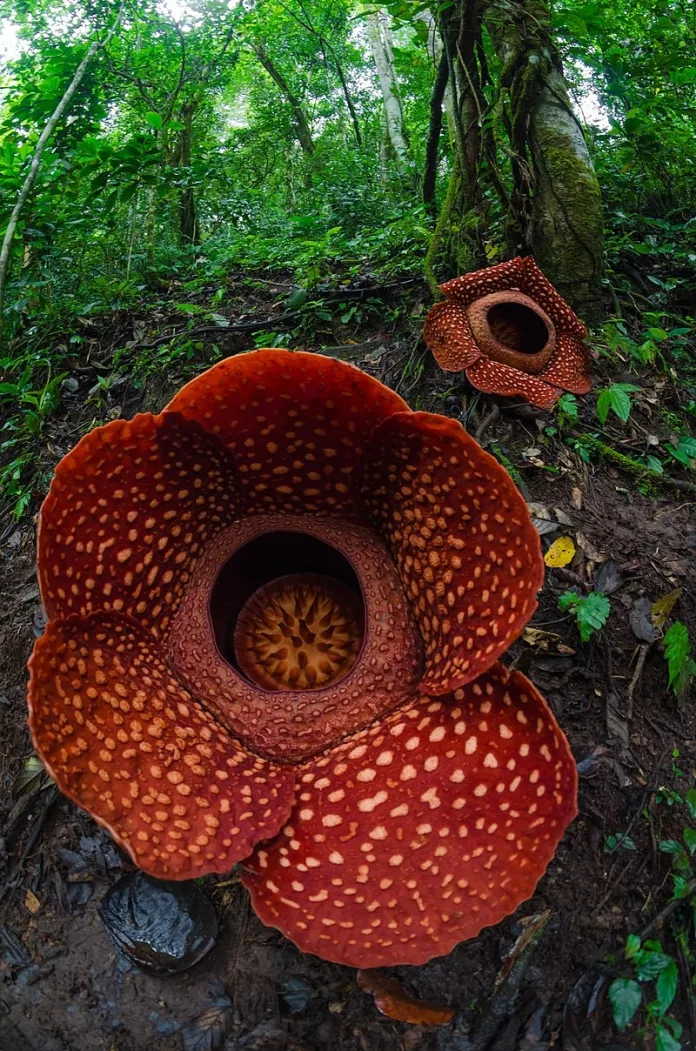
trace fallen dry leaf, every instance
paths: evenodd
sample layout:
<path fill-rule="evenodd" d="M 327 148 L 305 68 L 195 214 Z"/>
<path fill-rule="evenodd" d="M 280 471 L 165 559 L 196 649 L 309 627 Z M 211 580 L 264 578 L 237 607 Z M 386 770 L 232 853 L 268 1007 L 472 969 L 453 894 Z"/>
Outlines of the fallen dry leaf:
<path fill-rule="evenodd" d="M 560 639 L 560 635 L 532 627 L 528 627 L 523 630 L 522 637 L 523 641 L 542 650 L 548 652 L 551 647 L 557 645 L 557 641 Z"/>
<path fill-rule="evenodd" d="M 576 536 L 577 542 L 582 549 L 587 559 L 593 562 L 600 563 L 606 560 L 607 556 L 599 551 L 580 531 Z"/>
<path fill-rule="evenodd" d="M 571 502 L 573 507 L 577 510 L 581 510 L 583 502 L 583 495 L 581 490 L 574 486 L 571 490 Z"/>
<path fill-rule="evenodd" d="M 548 567 L 557 568 L 562 568 L 570 564 L 575 554 L 576 550 L 573 540 L 567 536 L 562 536 L 553 542 L 547 551 L 544 557 L 544 562 Z"/>
<path fill-rule="evenodd" d="M 357 981 L 361 989 L 372 994 L 378 1010 L 388 1018 L 417 1025 L 442 1025 L 451 1021 L 455 1013 L 453 1009 L 435 1006 L 411 997 L 400 984 L 377 969 L 366 969 L 357 971 Z"/>
<path fill-rule="evenodd" d="M 41 909 L 41 903 L 37 897 L 31 889 L 27 889 L 24 903 L 26 908 L 34 915 Z"/>
<path fill-rule="evenodd" d="M 671 613 L 684 589 L 680 587 L 662 596 L 653 603 L 650 610 L 650 616 L 653 626 L 659 630 L 663 628 L 666 619 Z"/>

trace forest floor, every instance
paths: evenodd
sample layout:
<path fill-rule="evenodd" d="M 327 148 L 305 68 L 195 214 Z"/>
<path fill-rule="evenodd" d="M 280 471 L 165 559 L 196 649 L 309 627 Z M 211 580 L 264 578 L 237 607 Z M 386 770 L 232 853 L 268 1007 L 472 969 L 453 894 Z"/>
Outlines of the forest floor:
<path fill-rule="evenodd" d="M 696 1049 L 689 960 L 680 932 L 691 930 L 677 909 L 663 924 L 654 922 L 672 897 L 674 855 L 660 848 L 661 841 L 679 841 L 692 822 L 684 801 L 696 772 L 696 708 L 687 698 L 680 705 L 668 691 L 667 666 L 659 639 L 650 643 L 649 607 L 666 594 L 677 601 L 668 618 L 684 622 L 696 640 L 696 615 L 687 597 L 696 590 L 696 492 L 650 481 L 606 455 L 586 461 L 563 439 L 597 434 L 607 448 L 636 459 L 674 439 L 674 378 L 662 371 L 628 376 L 626 364 L 596 354 L 592 364 L 596 387 L 627 380 L 639 386 L 627 424 L 612 416 L 602 428 L 595 415 L 594 396 L 578 400 L 579 417 L 561 427 L 558 416 L 511 401 L 490 399 L 471 390 L 463 376 L 448 376 L 436 370 L 418 339 L 428 292 L 418 284 L 344 297 L 341 322 L 310 313 L 286 317 L 292 278 L 277 274 L 278 280 L 229 281 L 229 296 L 210 308 L 204 291 L 191 299 L 189 315 L 167 303 L 85 320 L 61 384 L 61 406 L 44 423 L 35 444 L 38 465 L 34 512 L 51 468 L 95 422 L 162 407 L 183 380 L 216 358 L 260 345 L 252 332 L 234 328 L 268 316 L 267 332 L 289 332 L 291 344 L 349 359 L 399 391 L 412 406 L 457 416 L 513 473 L 536 517 L 547 524 L 542 543 L 570 535 L 577 551 L 565 569 L 550 569 L 530 628 L 505 657 L 530 676 L 547 698 L 568 737 L 581 773 L 579 811 L 534 897 L 511 918 L 427 965 L 390 972 L 412 995 L 456 1011 L 453 1022 L 440 1026 L 414 1025 L 385 1018 L 357 984 L 355 971 L 305 955 L 251 913 L 246 893 L 234 879 L 210 877 L 201 884 L 219 912 L 220 940 L 203 961 L 182 975 L 156 976 L 127 963 L 109 941 L 96 908 L 111 884 L 131 866 L 87 816 L 59 795 L 32 764 L 25 709 L 26 661 L 44 622 L 35 579 L 35 522 L 30 514 L 0 523 L 0 825 L 6 855 L 0 855 L 0 1051 L 209 1051 L 221 1047 L 251 1051 L 485 1051 L 589 1051 L 656 1046 L 645 1012 L 623 1035 L 615 1029 L 606 990 L 614 978 L 635 976 L 623 956 L 626 936 L 647 931 L 678 964 L 679 994 L 669 1013 L 683 1024 L 682 1047 Z M 572 614 L 559 611 L 558 597 L 574 585 L 582 594 L 595 585 L 611 598 L 607 625 L 583 644 Z M 490 1002 L 497 974 L 529 916 L 551 914 L 509 997 Z M 178 327 L 185 333 L 175 342 L 146 347 Z M 675 462 L 674 476 L 687 480 L 688 469 Z M 637 661 L 645 659 L 641 673 L 631 692 Z M 209 330 L 186 335 L 186 322 Z M 81 870 L 70 869 L 77 853 L 85 860 Z M 694 878 L 685 855 L 681 875 Z M 219 1001 L 221 984 L 232 1005 Z"/>

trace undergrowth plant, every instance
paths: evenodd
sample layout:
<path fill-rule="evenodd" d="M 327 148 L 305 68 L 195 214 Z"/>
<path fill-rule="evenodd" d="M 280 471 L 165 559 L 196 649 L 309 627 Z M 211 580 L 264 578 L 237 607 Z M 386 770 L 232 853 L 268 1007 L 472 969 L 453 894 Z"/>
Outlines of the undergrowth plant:
<path fill-rule="evenodd" d="M 675 621 L 664 635 L 664 653 L 668 666 L 668 687 L 678 699 L 683 699 L 687 694 L 693 679 L 696 674 L 696 663 L 691 654 L 691 646 L 687 626 L 679 621 Z"/>
<path fill-rule="evenodd" d="M 611 609 L 610 602 L 606 595 L 599 592 L 591 592 L 584 596 L 573 590 L 567 590 L 558 600 L 559 609 L 563 612 L 570 612 L 575 618 L 579 634 L 582 642 L 588 642 L 592 636 L 606 624 Z"/>

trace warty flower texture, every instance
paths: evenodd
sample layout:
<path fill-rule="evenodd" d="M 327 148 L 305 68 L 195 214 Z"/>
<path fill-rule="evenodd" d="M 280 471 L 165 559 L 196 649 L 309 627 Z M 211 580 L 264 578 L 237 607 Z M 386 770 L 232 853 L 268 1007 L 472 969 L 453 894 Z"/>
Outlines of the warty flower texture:
<path fill-rule="evenodd" d="M 316 354 L 264 349 L 225 360 L 186 385 L 162 413 L 115 421 L 86 435 L 60 463 L 40 515 L 38 563 L 41 593 L 50 622 L 30 661 L 29 722 L 37 752 L 63 792 L 105 827 L 142 870 L 174 881 L 227 871 L 238 861 L 256 913 L 303 949 L 327 959 L 360 967 L 424 962 L 501 919 L 532 894 L 576 808 L 576 769 L 565 738 L 541 695 L 522 674 L 505 670 L 498 659 L 531 618 L 543 577 L 540 545 L 525 504 L 506 471 L 453 420 L 410 409 L 396 394 L 356 368 Z"/>
<path fill-rule="evenodd" d="M 440 286 L 447 299 L 430 310 L 424 328 L 424 339 L 442 369 L 453 372 L 464 370 L 470 383 L 481 391 L 506 396 L 519 396 L 540 407 L 550 408 L 564 391 L 586 394 L 591 388 L 588 353 L 584 341 L 588 334 L 584 325 L 547 279 L 531 257 L 519 257 L 449 281 Z"/>

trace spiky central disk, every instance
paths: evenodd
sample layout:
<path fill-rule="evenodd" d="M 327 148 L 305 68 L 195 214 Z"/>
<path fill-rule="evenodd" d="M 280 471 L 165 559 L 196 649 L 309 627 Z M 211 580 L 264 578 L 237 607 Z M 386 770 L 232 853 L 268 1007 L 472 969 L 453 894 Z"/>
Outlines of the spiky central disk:
<path fill-rule="evenodd" d="M 338 580 L 318 574 L 298 574 L 277 578 L 256 591 L 243 608 L 238 618 L 234 642 L 235 653 L 240 669 L 255 684 L 267 690 L 311 690 L 329 686 L 345 676 L 355 662 L 362 645 L 364 632 L 362 606 L 357 596 Z"/>

